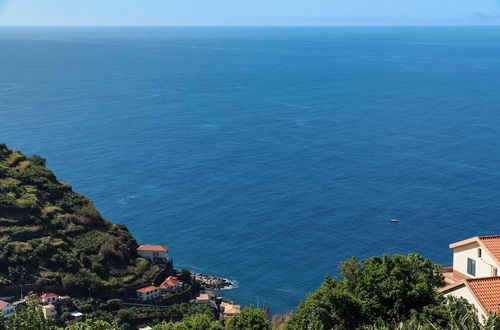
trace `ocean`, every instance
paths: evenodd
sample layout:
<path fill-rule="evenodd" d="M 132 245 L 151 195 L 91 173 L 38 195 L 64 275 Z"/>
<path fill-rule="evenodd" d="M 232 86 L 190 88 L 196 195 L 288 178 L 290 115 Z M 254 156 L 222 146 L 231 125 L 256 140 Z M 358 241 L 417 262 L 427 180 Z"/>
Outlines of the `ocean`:
<path fill-rule="evenodd" d="M 318 287 L 326 273 L 339 276 L 338 263 L 352 256 L 363 258 L 375 255 L 417 252 L 447 266 L 452 259 L 449 243 L 477 235 L 500 234 L 500 27 L 164 28 L 43 28 L 1 27 L 0 32 L 0 141 L 29 154 L 39 154 L 48 159 L 48 166 L 77 191 L 89 196 L 107 219 L 126 225 L 141 243 L 168 245 L 176 266 L 235 280 L 239 288 L 221 293 L 240 304 L 268 305 L 273 313 L 292 311 L 307 294 Z"/>

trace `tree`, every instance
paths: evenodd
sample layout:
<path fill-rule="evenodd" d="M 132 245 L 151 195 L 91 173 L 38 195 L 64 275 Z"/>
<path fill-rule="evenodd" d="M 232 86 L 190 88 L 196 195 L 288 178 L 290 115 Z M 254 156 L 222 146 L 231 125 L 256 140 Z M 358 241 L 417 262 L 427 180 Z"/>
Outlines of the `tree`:
<path fill-rule="evenodd" d="M 263 310 L 250 306 L 250 307 L 243 309 L 240 314 L 234 316 L 229 319 L 226 325 L 226 329 L 231 330 L 244 330 L 248 329 L 257 330 L 263 330 L 270 329 L 270 323 L 269 319 L 267 315 Z"/>
<path fill-rule="evenodd" d="M 413 315 L 425 312 L 429 315 L 433 315 L 436 321 L 446 324 L 450 319 L 450 311 L 432 310 L 447 303 L 434 289 L 443 285 L 443 278 L 439 270 L 439 266 L 434 264 L 429 260 L 417 254 L 401 255 L 397 254 L 392 256 L 387 255 L 365 259 L 360 262 L 354 257 L 342 263 L 340 267 L 344 277 L 341 281 L 327 276 L 320 288 L 299 305 L 298 311 L 292 317 L 288 328 L 295 329 L 301 329 L 321 326 L 325 329 L 340 328 L 356 328 L 363 324 L 370 324 L 377 321 L 384 322 L 397 322 L 407 320 Z"/>
<path fill-rule="evenodd" d="M 34 329 L 41 330 L 50 330 L 50 325 L 44 317 L 41 305 L 38 301 L 33 294 L 29 294 L 26 302 L 26 306 L 21 308 L 17 310 L 15 315 L 10 317 L 6 321 L 8 329 L 23 330 L 30 330 Z"/>
<path fill-rule="evenodd" d="M 369 319 L 400 320 L 407 318 L 412 310 L 420 311 L 425 306 L 439 304 L 439 296 L 434 288 L 443 286 L 443 279 L 439 265 L 434 265 L 431 261 L 417 254 L 410 254 L 406 256 L 397 254 L 392 256 L 372 257 L 359 262 L 354 257 L 345 262 L 341 263 L 341 270 L 344 278 L 339 285 L 363 302 L 363 311 Z"/>
<path fill-rule="evenodd" d="M 205 314 L 198 314 L 185 318 L 183 321 L 175 323 L 172 322 L 168 323 L 164 322 L 153 327 L 153 330 L 223 330 L 223 326 L 219 323 L 215 321 L 209 316 Z"/>
<path fill-rule="evenodd" d="M 99 320 L 92 321 L 88 320 L 84 322 L 77 322 L 66 327 L 65 330 L 121 330 L 121 328 L 115 324 L 111 324 L 105 321 Z"/>
<path fill-rule="evenodd" d="M 306 300 L 300 303 L 297 313 L 293 314 L 287 329 L 331 329 L 337 327 L 345 329 L 350 329 L 355 328 L 365 321 L 365 317 L 362 312 L 362 302 L 356 298 L 353 294 L 343 289 L 340 285 L 338 280 L 327 276 L 319 289 L 308 296 Z"/>

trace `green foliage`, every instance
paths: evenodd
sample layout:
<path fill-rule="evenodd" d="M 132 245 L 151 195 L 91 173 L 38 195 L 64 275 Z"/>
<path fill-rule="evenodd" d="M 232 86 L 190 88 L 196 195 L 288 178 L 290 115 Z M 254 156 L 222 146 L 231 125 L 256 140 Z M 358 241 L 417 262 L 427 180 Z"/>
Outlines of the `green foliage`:
<path fill-rule="evenodd" d="M 291 329 L 299 329 L 322 326 L 326 329 L 339 328 L 355 328 L 363 324 L 369 324 L 376 321 L 385 322 L 397 322 L 407 320 L 413 315 L 426 315 L 438 323 L 445 324 L 449 323 L 451 310 L 446 310 L 446 301 L 434 289 L 443 285 L 443 279 L 438 265 L 434 265 L 431 261 L 417 254 L 410 254 L 406 256 L 400 255 L 367 258 L 360 262 L 352 258 L 341 264 L 341 270 L 344 277 L 341 281 L 327 277 L 321 287 L 300 304 L 297 313 L 293 315 L 288 326 Z"/>
<path fill-rule="evenodd" d="M 363 323 L 366 319 L 362 312 L 363 308 L 363 303 L 350 292 L 344 290 L 336 279 L 327 276 L 319 289 L 308 296 L 306 300 L 300 303 L 297 313 L 292 316 L 292 321 L 289 327 L 291 329 L 300 329 L 317 328 L 316 324 L 320 324 L 326 329 L 331 329 L 336 327 L 352 329 Z"/>
<path fill-rule="evenodd" d="M 121 330 L 121 327 L 120 327 L 115 324 L 110 323 L 102 320 L 88 320 L 84 322 L 77 322 L 66 327 L 65 330 Z"/>
<path fill-rule="evenodd" d="M 153 327 L 153 330 L 222 330 L 223 326 L 219 323 L 215 321 L 209 316 L 205 314 L 197 314 L 197 315 L 186 317 L 183 321 L 174 323 L 172 322 L 168 323 L 164 322 Z"/>
<path fill-rule="evenodd" d="M 34 295 L 29 295 L 27 298 L 27 302 L 26 306 L 22 307 L 17 310 L 15 315 L 7 318 L 6 322 L 7 329 L 11 330 L 31 330 L 35 329 L 40 330 L 48 330 L 52 327 L 45 319 L 39 301 L 35 299 Z"/>
<path fill-rule="evenodd" d="M 263 330 L 270 329 L 270 322 L 267 314 L 263 310 L 252 307 L 244 308 L 241 313 L 230 318 L 226 325 L 226 329 L 231 330 L 243 330 L 247 329 L 256 330 Z"/>
<path fill-rule="evenodd" d="M 0 280 L 2 284 L 13 284 L 33 282 L 62 286 L 75 294 L 88 293 L 89 287 L 93 293 L 121 293 L 141 283 L 148 282 L 159 268 L 146 261 L 140 264 L 134 252 L 137 246 L 136 241 L 124 226 L 114 225 L 102 218 L 89 199 L 83 195 L 73 192 L 70 185 L 58 180 L 52 171 L 45 167 L 46 160 L 39 156 L 26 157 L 20 151 L 14 152 L 5 145 L 0 143 Z M 126 277 L 128 281 L 122 281 Z"/>

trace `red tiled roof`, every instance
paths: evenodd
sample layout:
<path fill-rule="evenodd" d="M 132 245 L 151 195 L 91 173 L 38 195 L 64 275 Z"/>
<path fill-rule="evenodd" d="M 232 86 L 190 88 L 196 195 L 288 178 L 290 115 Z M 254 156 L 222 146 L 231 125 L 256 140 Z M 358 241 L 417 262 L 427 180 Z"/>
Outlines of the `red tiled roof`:
<path fill-rule="evenodd" d="M 46 299 L 54 297 L 58 297 L 59 296 L 53 293 L 46 293 L 41 295 L 41 299 Z"/>
<path fill-rule="evenodd" d="M 500 260 L 500 235 L 495 235 L 493 236 L 483 236 L 479 237 L 479 238 L 483 244 L 494 257 L 498 260 Z"/>
<path fill-rule="evenodd" d="M 8 305 L 10 304 L 4 301 L 0 300 L 0 310 L 2 310 Z"/>
<path fill-rule="evenodd" d="M 153 291 L 159 288 L 157 287 L 152 285 L 150 286 L 149 286 L 142 288 L 138 290 L 135 291 L 138 292 L 144 293 Z"/>
<path fill-rule="evenodd" d="M 156 245 L 142 245 L 136 250 L 141 251 L 155 251 L 166 252 L 170 249 L 169 248 L 168 246 Z"/>
<path fill-rule="evenodd" d="M 177 285 L 181 282 L 176 278 L 178 277 L 170 276 L 160 285 L 160 288 L 163 288 L 166 289 Z"/>
<path fill-rule="evenodd" d="M 484 278 L 465 279 L 467 283 L 477 298 L 487 311 L 494 312 L 498 312 L 500 303 L 500 277 L 488 277 Z"/>

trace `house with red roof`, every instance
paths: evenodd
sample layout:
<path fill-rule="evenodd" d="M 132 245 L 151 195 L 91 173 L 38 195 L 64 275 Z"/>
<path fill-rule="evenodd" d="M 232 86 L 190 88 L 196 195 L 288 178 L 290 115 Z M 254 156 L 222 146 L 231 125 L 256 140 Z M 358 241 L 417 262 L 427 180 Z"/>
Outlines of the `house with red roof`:
<path fill-rule="evenodd" d="M 149 260 L 154 263 L 161 264 L 165 264 L 171 261 L 168 255 L 169 247 L 161 245 L 142 245 L 138 247 L 137 252 L 138 256 L 145 258 Z"/>
<path fill-rule="evenodd" d="M 500 277 L 498 273 L 500 266 L 500 235 L 495 235 L 491 236 L 477 236 L 448 245 L 453 251 L 453 266 L 444 268 L 441 271 L 444 276 L 446 286 L 438 290 L 446 295 L 450 295 L 459 298 L 465 298 L 476 307 L 479 318 L 482 321 L 490 312 L 499 312 L 500 298 Z"/>
<path fill-rule="evenodd" d="M 15 310 L 13 305 L 7 302 L 0 300 L 0 315 L 1 315 L 6 318 L 7 317 L 11 317 L 9 316 L 15 315 Z"/>
<path fill-rule="evenodd" d="M 161 291 L 175 291 L 181 288 L 182 284 L 182 283 L 177 277 L 173 276 L 169 276 L 165 281 L 161 283 L 159 287 Z"/>
<path fill-rule="evenodd" d="M 500 299 L 500 277 L 496 276 L 497 277 L 472 278 L 468 278 L 454 284 L 452 284 L 438 290 L 446 295 L 450 295 L 459 298 L 464 298 L 475 307 L 480 321 L 482 321 L 491 313 L 499 311 Z"/>
<path fill-rule="evenodd" d="M 153 300 L 159 298 L 160 296 L 160 291 L 159 287 L 152 285 L 145 287 L 138 290 L 136 290 L 137 298 L 143 301 Z"/>
<path fill-rule="evenodd" d="M 43 305 L 53 304 L 57 304 L 59 301 L 59 297 L 57 294 L 53 293 L 45 293 L 40 296 L 42 304 Z"/>

